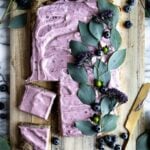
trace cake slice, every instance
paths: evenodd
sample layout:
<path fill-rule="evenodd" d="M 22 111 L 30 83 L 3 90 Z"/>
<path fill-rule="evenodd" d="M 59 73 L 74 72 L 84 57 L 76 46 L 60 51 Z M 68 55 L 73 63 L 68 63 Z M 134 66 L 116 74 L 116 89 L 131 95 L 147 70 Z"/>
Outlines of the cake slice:
<path fill-rule="evenodd" d="M 37 125 L 27 124 L 21 124 L 23 125 L 19 125 L 19 128 L 21 136 L 23 140 L 23 142 L 20 146 L 21 149 L 24 150 L 24 149 L 29 150 L 48 150 L 49 141 L 50 127 L 48 126 Z"/>
<path fill-rule="evenodd" d="M 39 86 L 26 85 L 26 87 L 24 95 L 20 106 L 19 105 L 19 109 L 23 111 L 42 118 L 47 119 L 48 119 L 53 103 L 56 96 L 56 94 L 45 89 L 38 87 Z"/>

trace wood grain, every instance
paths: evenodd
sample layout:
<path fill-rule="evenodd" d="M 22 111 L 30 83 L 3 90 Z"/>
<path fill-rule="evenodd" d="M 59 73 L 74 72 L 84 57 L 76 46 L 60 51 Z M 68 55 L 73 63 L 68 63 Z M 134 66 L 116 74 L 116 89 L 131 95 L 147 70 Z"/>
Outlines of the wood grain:
<path fill-rule="evenodd" d="M 31 22 L 35 20 L 34 14 L 37 7 L 41 4 L 42 0 L 36 0 L 34 9 L 30 13 L 31 17 L 29 18 L 31 19 L 26 27 L 26 28 L 14 30 L 11 30 L 11 59 L 10 63 L 11 71 L 11 78 L 10 101 L 10 135 L 12 150 L 16 150 L 16 145 L 19 139 L 17 127 L 18 122 L 30 122 L 42 124 L 51 124 L 51 131 L 50 136 L 57 135 L 61 138 L 61 143 L 58 147 L 51 145 L 51 141 L 49 150 L 95 150 L 95 137 L 90 137 L 66 138 L 59 136 L 59 130 L 60 122 L 59 124 L 58 98 L 55 102 L 49 121 L 46 121 L 19 111 L 17 107 L 21 100 L 23 95 L 24 89 L 25 79 L 30 76 L 31 72 L 30 71 L 31 42 Z M 114 132 L 119 134 L 121 131 L 125 131 L 123 126 L 127 115 L 132 105 L 138 91 L 143 81 L 143 73 L 144 43 L 144 12 L 139 1 L 135 6 L 130 14 L 125 13 L 121 11 L 120 23 L 117 25 L 123 39 L 122 48 L 127 48 L 127 56 L 126 60 L 124 64 L 120 69 L 120 78 L 122 90 L 128 94 L 129 98 L 129 102 L 121 107 L 119 111 L 120 117 L 117 130 Z M 141 117 L 135 130 L 135 132 L 131 138 L 128 145 L 127 150 L 135 150 L 135 143 L 137 136 L 143 130 L 144 126 L 143 122 L 144 117 Z M 126 19 L 130 19 L 133 23 L 133 27 L 129 30 L 123 28 L 123 23 Z M 114 3 L 121 7 L 124 6 L 126 0 L 114 0 Z M 44 85 L 49 87 L 50 86 L 52 90 L 56 91 L 57 83 L 52 83 L 50 84 L 45 83 Z M 43 83 L 39 83 L 41 85 L 43 86 Z M 122 142 L 120 139 L 118 142 Z"/>

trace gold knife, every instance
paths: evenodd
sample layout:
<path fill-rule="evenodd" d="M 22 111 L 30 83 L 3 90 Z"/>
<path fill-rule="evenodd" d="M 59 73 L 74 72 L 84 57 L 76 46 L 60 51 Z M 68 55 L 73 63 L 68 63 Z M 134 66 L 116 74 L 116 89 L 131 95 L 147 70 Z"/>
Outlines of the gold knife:
<path fill-rule="evenodd" d="M 147 96 L 150 89 L 150 83 L 147 83 L 143 84 L 137 96 L 131 109 L 129 113 L 125 122 L 125 125 L 124 125 L 127 131 L 128 131 L 128 136 L 129 134 L 128 140 L 124 143 L 123 148 L 123 150 L 126 150 L 127 144 L 128 146 L 128 141 L 129 141 L 131 136 L 133 133 L 139 119 L 142 112 L 142 106 L 144 101 Z"/>

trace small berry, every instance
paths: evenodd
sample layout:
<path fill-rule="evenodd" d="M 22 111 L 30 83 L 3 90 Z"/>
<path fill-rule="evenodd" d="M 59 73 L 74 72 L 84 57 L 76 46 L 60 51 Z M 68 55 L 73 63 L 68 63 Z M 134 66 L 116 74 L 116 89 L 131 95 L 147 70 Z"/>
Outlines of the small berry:
<path fill-rule="evenodd" d="M 5 106 L 3 102 L 0 102 L 0 110 L 4 109 L 5 107 Z"/>
<path fill-rule="evenodd" d="M 121 150 L 121 146 L 118 144 L 116 144 L 114 148 L 114 150 Z"/>
<path fill-rule="evenodd" d="M 98 134 L 101 130 L 100 126 L 96 125 L 97 126 L 93 126 L 94 132 L 95 130 Z"/>
<path fill-rule="evenodd" d="M 134 5 L 135 1 L 136 0 L 127 0 L 127 3 L 130 5 Z"/>
<path fill-rule="evenodd" d="M 22 9 L 29 9 L 30 8 L 32 4 L 32 0 L 16 0 L 17 5 Z"/>
<path fill-rule="evenodd" d="M 3 119 L 8 119 L 8 115 L 3 113 L 1 115 L 0 113 L 0 118 Z"/>
<path fill-rule="evenodd" d="M 102 94 L 106 94 L 107 88 L 103 86 L 104 87 L 100 87 L 99 90 Z"/>
<path fill-rule="evenodd" d="M 104 140 L 107 144 L 108 143 L 112 142 L 112 139 L 110 135 L 106 135 L 104 138 Z"/>
<path fill-rule="evenodd" d="M 6 84 L 2 84 L 1 86 L 0 84 L 0 91 L 3 92 L 7 92 L 8 90 L 8 86 Z"/>
<path fill-rule="evenodd" d="M 112 135 L 111 138 L 112 138 L 112 142 L 116 142 L 117 140 L 117 136 L 116 135 Z"/>
<path fill-rule="evenodd" d="M 103 82 L 100 80 L 95 80 L 95 85 L 98 89 L 99 88 L 103 86 Z"/>
<path fill-rule="evenodd" d="M 95 113 L 91 119 L 95 124 L 99 124 L 100 120 L 100 116 L 96 114 Z"/>
<path fill-rule="evenodd" d="M 132 24 L 130 20 L 128 20 L 124 22 L 124 27 L 128 29 L 132 27 Z"/>
<path fill-rule="evenodd" d="M 104 148 L 104 144 L 99 144 L 98 148 L 100 149 Z"/>
<path fill-rule="evenodd" d="M 114 148 L 115 147 L 115 143 L 114 142 L 110 142 L 106 144 L 109 146 L 107 147 Z"/>
<path fill-rule="evenodd" d="M 105 145 L 104 144 L 105 142 L 103 138 L 102 137 L 98 139 L 98 143 L 101 144 Z"/>
<path fill-rule="evenodd" d="M 60 143 L 59 139 L 57 137 L 53 137 L 52 139 L 52 143 L 55 145 L 59 145 Z"/>
<path fill-rule="evenodd" d="M 128 134 L 126 133 L 121 133 L 120 136 L 122 139 L 127 140 L 128 138 Z"/>
<path fill-rule="evenodd" d="M 104 38 L 109 39 L 111 36 L 110 31 L 104 31 L 103 34 Z"/>
<path fill-rule="evenodd" d="M 91 104 L 93 105 L 91 106 L 94 111 L 99 112 L 100 110 L 100 104 L 98 103 L 93 103 L 95 104 Z"/>
<path fill-rule="evenodd" d="M 127 13 L 129 13 L 131 11 L 131 7 L 129 5 L 125 5 L 123 8 L 123 10 Z"/>
<path fill-rule="evenodd" d="M 101 50 L 99 49 L 95 51 L 95 55 L 97 56 L 101 56 Z"/>
<path fill-rule="evenodd" d="M 103 53 L 106 54 L 109 52 L 109 48 L 110 47 L 106 46 L 102 48 Z"/>

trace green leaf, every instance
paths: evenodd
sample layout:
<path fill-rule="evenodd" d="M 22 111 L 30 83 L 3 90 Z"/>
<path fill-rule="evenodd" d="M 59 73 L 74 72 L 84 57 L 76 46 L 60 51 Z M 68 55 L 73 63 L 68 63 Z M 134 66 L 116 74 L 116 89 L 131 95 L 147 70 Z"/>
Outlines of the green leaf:
<path fill-rule="evenodd" d="M 93 130 L 93 126 L 91 122 L 89 121 L 77 121 L 76 123 L 75 121 L 75 126 L 85 135 L 94 135 L 97 133 Z"/>
<path fill-rule="evenodd" d="M 116 100 L 108 97 L 104 97 L 101 101 L 101 111 L 103 115 L 105 115 L 111 112 L 116 104 L 118 102 Z"/>
<path fill-rule="evenodd" d="M 76 56 L 81 53 L 84 52 L 88 51 L 88 48 L 82 43 L 78 41 L 71 40 L 70 42 L 70 46 L 71 50 L 73 56 Z"/>
<path fill-rule="evenodd" d="M 118 50 L 119 46 L 120 47 L 122 40 L 119 32 L 115 29 L 114 28 L 111 32 L 111 38 L 110 39 L 111 43 L 115 50 Z"/>
<path fill-rule="evenodd" d="M 108 71 L 108 67 L 107 64 L 106 64 L 100 60 L 97 60 L 94 66 L 94 75 L 95 79 L 99 79 L 99 75 L 100 76 L 106 72 Z"/>
<path fill-rule="evenodd" d="M 111 78 L 111 74 L 110 71 L 108 71 L 103 74 L 99 76 L 99 80 L 103 81 L 104 86 L 106 86 L 109 82 Z"/>
<path fill-rule="evenodd" d="M 89 85 L 85 84 L 81 84 L 77 94 L 79 98 L 82 102 L 83 103 L 89 105 L 90 105 L 95 102 L 96 96 L 94 88 Z"/>
<path fill-rule="evenodd" d="M 101 120 L 101 124 L 102 132 L 109 132 L 115 130 L 117 126 L 118 116 L 109 114 L 107 115 L 105 115 Z"/>
<path fill-rule="evenodd" d="M 79 67 L 71 63 L 68 63 L 67 67 L 68 71 L 71 76 L 73 80 L 77 81 L 79 83 L 86 83 L 88 79 L 87 77 L 87 73 L 84 67 Z"/>
<path fill-rule="evenodd" d="M 100 42 L 92 36 L 89 30 L 89 28 L 88 24 L 82 23 L 84 22 L 79 22 L 79 29 L 81 37 L 81 38 L 84 44 L 85 43 L 87 45 L 93 46 L 97 47 L 98 46 L 98 42 Z"/>
<path fill-rule="evenodd" d="M 108 62 L 108 66 L 109 70 L 117 69 L 124 61 L 126 56 L 126 49 L 122 49 L 124 50 L 119 50 L 113 53 Z"/>
<path fill-rule="evenodd" d="M 91 21 L 89 25 L 89 29 L 91 34 L 98 40 L 100 41 L 101 37 L 102 37 L 103 31 L 104 29 L 103 24 L 99 24 L 94 22 L 95 21 Z"/>
<path fill-rule="evenodd" d="M 107 0 L 98 0 L 98 6 L 100 11 L 109 10 L 113 11 L 112 26 L 115 27 L 116 27 L 117 24 L 119 19 L 119 10 L 117 6 L 111 3 Z"/>
<path fill-rule="evenodd" d="M 150 133 L 146 132 L 145 132 L 139 136 L 136 142 L 136 150 L 149 150 L 150 148 Z"/>
<path fill-rule="evenodd" d="M 0 150 L 10 150 L 10 147 L 7 140 L 1 137 L 0 138 Z"/>
<path fill-rule="evenodd" d="M 20 28 L 24 27 L 27 23 L 27 14 L 25 14 L 27 13 L 16 16 L 11 19 L 9 24 L 9 28 L 15 28 L 13 29 Z"/>

